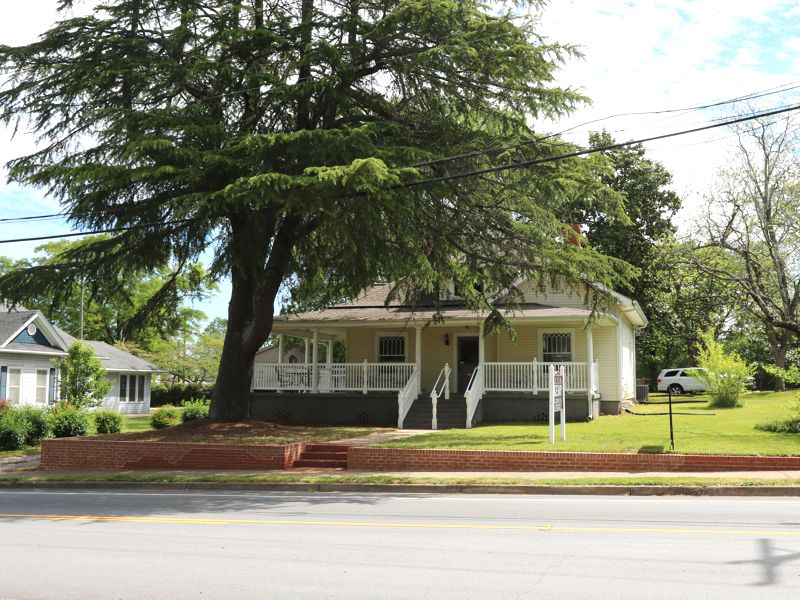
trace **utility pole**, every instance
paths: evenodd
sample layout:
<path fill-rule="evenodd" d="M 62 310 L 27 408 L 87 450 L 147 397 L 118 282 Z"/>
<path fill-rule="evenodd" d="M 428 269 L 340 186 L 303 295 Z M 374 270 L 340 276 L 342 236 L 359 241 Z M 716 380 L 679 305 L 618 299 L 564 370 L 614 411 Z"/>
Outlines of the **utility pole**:
<path fill-rule="evenodd" d="M 84 282 L 86 278 L 82 277 L 80 287 L 80 316 L 79 337 L 81 341 L 84 339 Z"/>

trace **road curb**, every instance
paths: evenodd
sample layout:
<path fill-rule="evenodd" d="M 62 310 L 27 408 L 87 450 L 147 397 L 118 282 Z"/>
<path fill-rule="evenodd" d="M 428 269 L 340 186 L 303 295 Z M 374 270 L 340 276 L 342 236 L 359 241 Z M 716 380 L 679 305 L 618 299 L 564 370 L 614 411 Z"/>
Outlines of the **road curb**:
<path fill-rule="evenodd" d="M 303 492 L 378 493 L 399 493 L 416 494 L 421 493 L 458 494 L 601 495 L 630 496 L 685 496 L 800 497 L 800 486 L 696 486 L 678 485 L 674 486 L 616 485 L 532 485 L 426 484 L 283 483 L 165 482 L 82 482 L 78 481 L 60 482 L 55 481 L 13 482 L 0 481 L 0 489 L 41 490 L 174 491 L 190 492 L 195 491 L 231 491 L 254 492 L 288 491 Z"/>

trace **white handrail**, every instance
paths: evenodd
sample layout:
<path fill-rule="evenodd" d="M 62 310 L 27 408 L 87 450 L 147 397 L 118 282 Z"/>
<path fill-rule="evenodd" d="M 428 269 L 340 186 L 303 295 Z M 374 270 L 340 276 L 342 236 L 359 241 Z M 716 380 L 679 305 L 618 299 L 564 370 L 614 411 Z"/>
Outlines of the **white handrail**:
<path fill-rule="evenodd" d="M 358 391 L 365 393 L 372 391 L 381 391 L 398 392 L 405 387 L 416 365 L 412 363 L 363 363 L 317 364 L 316 378 L 317 389 L 323 392 Z M 286 363 L 256 363 L 254 367 L 252 390 L 301 391 L 312 391 L 313 387 L 314 372 L 311 364 Z"/>
<path fill-rule="evenodd" d="M 398 392 L 398 429 L 403 429 L 404 420 L 417 397 L 417 386 L 420 375 L 419 369 L 415 367 L 411 375 L 404 388 Z"/>
<path fill-rule="evenodd" d="M 472 421 L 478 405 L 484 394 L 484 378 L 483 369 L 484 363 L 477 366 L 472 374 L 464 395 L 466 403 L 466 428 L 472 428 Z"/>
<path fill-rule="evenodd" d="M 430 395 L 432 406 L 432 429 L 436 430 L 438 427 L 437 408 L 438 399 L 444 392 L 445 398 L 449 400 L 450 394 L 450 379 L 451 369 L 447 363 L 446 363 L 436 380 Z"/>
<path fill-rule="evenodd" d="M 586 362 L 540 362 L 535 360 L 531 362 L 498 362 L 484 363 L 484 391 L 519 392 L 531 392 L 535 394 L 547 391 L 547 376 L 550 366 L 563 367 L 565 373 L 566 391 L 571 392 L 589 391 L 590 381 L 588 366 Z M 596 362 L 592 369 L 597 369 Z"/>

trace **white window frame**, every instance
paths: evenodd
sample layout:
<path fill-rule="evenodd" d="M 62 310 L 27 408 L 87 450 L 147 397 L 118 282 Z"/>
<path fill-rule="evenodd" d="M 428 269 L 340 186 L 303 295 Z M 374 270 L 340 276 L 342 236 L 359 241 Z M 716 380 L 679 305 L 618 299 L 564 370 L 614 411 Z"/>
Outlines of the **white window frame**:
<path fill-rule="evenodd" d="M 393 362 L 388 362 L 385 364 L 396 364 L 409 362 L 408 359 L 408 334 L 405 332 L 377 332 L 375 335 L 375 359 L 376 363 L 382 363 L 381 359 L 380 346 L 381 338 L 391 337 L 402 338 L 403 340 L 403 357 L 401 361 Z"/>
<path fill-rule="evenodd" d="M 145 399 L 145 391 L 144 389 L 145 383 L 143 375 L 136 373 L 119 373 L 118 392 L 118 396 L 119 402 L 128 404 L 143 403 Z M 122 394 L 122 378 L 125 377 L 125 395 Z M 131 379 L 135 382 L 133 387 L 134 387 L 133 399 L 131 399 Z M 140 384 L 142 391 L 140 392 L 139 388 Z"/>
<path fill-rule="evenodd" d="M 6 395 L 8 400 L 13 403 L 21 404 L 23 396 L 23 375 L 24 371 L 22 367 L 13 367 L 9 365 L 7 368 Z M 11 375 L 15 370 L 18 374 L 18 383 L 16 387 L 17 391 L 17 399 L 12 399 L 10 392 L 12 387 L 11 382 Z"/>
<path fill-rule="evenodd" d="M 570 338 L 570 361 L 546 361 L 549 362 L 575 362 L 575 330 L 571 328 L 555 328 L 553 329 L 540 329 L 538 333 L 538 354 L 540 362 L 545 362 L 544 353 L 544 336 L 548 334 L 568 334 Z"/>
<path fill-rule="evenodd" d="M 44 369 L 36 368 L 35 370 L 34 381 L 35 385 L 34 400 L 37 404 L 47 404 L 49 396 L 49 386 L 50 372 L 49 368 Z M 39 393 L 42 388 L 39 384 L 39 376 L 42 372 L 45 375 L 43 393 L 42 399 L 39 398 Z"/>

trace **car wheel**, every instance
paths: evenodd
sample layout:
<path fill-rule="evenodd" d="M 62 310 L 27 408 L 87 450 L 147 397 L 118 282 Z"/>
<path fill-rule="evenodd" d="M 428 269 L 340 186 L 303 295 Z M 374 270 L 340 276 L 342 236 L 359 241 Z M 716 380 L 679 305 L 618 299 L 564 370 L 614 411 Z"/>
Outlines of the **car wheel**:
<path fill-rule="evenodd" d="M 679 384 L 671 384 L 668 388 L 668 393 L 670 393 L 673 395 L 680 395 L 684 393 L 684 391 L 681 385 Z"/>

